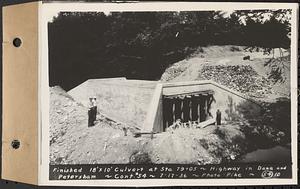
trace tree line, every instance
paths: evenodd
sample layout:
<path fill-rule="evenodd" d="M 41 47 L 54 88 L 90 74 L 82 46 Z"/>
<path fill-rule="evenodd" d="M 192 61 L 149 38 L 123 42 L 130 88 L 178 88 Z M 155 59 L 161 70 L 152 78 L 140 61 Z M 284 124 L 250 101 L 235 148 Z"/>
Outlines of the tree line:
<path fill-rule="evenodd" d="M 290 10 L 252 10 L 250 11 L 234 11 L 228 17 L 225 12 L 217 11 L 161 12 L 113 12 L 106 14 L 99 12 L 61 12 L 48 24 L 49 44 L 49 74 L 50 86 L 59 85 L 68 90 L 88 79 L 93 78 L 116 77 L 120 76 L 128 78 L 158 80 L 167 67 L 174 63 L 187 57 L 201 47 L 212 45 L 233 45 L 246 46 L 250 48 L 262 47 L 268 52 L 275 48 L 290 48 L 290 42 L 289 34 L 291 29 L 289 20 Z"/>

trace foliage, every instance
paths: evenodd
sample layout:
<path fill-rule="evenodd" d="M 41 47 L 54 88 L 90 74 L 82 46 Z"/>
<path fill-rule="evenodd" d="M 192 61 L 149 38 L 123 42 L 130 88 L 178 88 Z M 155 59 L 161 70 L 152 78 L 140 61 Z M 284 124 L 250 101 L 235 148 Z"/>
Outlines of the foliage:
<path fill-rule="evenodd" d="M 281 144 L 285 144 L 290 142 L 291 137 L 291 103 L 290 99 L 284 98 L 279 98 L 274 102 L 267 102 L 261 103 L 262 110 L 259 114 L 254 111 L 248 111 L 252 108 L 249 108 L 250 103 L 247 103 L 239 105 L 238 110 L 242 112 L 244 116 L 244 119 L 252 126 L 249 128 L 245 127 L 245 132 L 248 137 L 253 137 L 253 140 L 250 141 L 256 140 L 261 142 L 259 143 L 264 143 L 267 145 L 273 145 L 275 142 Z"/>
<path fill-rule="evenodd" d="M 266 62 L 265 62 L 264 66 L 269 66 L 271 71 L 270 70 L 269 76 L 268 78 L 273 80 L 275 82 L 283 82 L 289 77 L 287 73 L 289 72 L 290 68 L 290 56 L 287 56 L 283 57 L 270 59 Z"/>
<path fill-rule="evenodd" d="M 290 41 L 288 34 L 290 30 L 290 26 L 288 20 L 280 15 L 288 15 L 289 10 L 265 11 L 261 10 L 256 12 L 242 11 L 235 11 L 228 17 L 224 16 L 224 12 L 219 11 L 175 12 L 112 12 L 107 15 L 101 12 L 62 12 L 49 23 L 49 66 L 50 86 L 57 85 L 61 85 L 64 89 L 68 90 L 79 84 L 89 78 L 99 78 L 124 76 L 128 78 L 149 79 L 158 79 L 162 74 L 171 64 L 187 57 L 195 51 L 199 46 L 216 45 L 245 45 L 252 48 L 257 47 L 263 47 L 268 50 L 276 47 L 285 48 L 289 47 Z M 271 17 L 267 20 L 255 19 L 258 15 L 265 13 L 271 13 Z"/>

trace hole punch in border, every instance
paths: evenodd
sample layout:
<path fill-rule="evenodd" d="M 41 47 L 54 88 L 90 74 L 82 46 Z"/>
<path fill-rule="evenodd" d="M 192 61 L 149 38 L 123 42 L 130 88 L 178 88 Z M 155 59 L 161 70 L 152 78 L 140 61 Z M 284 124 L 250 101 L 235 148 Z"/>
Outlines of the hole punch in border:
<path fill-rule="evenodd" d="M 19 149 L 21 144 L 20 145 L 20 141 L 18 140 L 13 140 L 11 143 L 12 148 L 15 149 Z"/>
<path fill-rule="evenodd" d="M 22 40 L 19 38 L 17 37 L 13 39 L 13 43 L 14 47 L 18 47 L 17 48 L 21 46 L 22 44 Z"/>

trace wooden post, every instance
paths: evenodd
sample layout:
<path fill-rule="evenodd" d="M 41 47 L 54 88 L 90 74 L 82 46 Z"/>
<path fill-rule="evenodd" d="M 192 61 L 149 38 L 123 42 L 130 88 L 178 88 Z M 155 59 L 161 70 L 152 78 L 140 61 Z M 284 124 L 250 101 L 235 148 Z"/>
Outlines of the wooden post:
<path fill-rule="evenodd" d="M 170 98 L 164 98 L 164 110 L 163 110 L 165 121 L 164 119 L 165 127 L 163 128 L 166 128 L 170 126 L 172 123 L 173 125 L 172 117 L 173 119 L 172 108 L 173 108 L 172 105 L 172 99 Z"/>
<path fill-rule="evenodd" d="M 200 103 L 201 97 L 199 94 L 196 99 L 197 104 L 197 108 L 198 122 L 199 124 L 201 121 L 201 116 L 200 111 L 201 113 L 201 108 Z"/>
<path fill-rule="evenodd" d="M 183 122 L 187 122 L 188 120 L 188 114 L 189 112 L 188 113 L 189 107 L 188 109 L 189 105 L 188 102 L 189 104 L 189 102 L 187 98 L 185 97 L 183 101 Z"/>
<path fill-rule="evenodd" d="M 181 105 L 180 98 L 178 97 L 176 97 L 175 102 L 176 106 L 175 104 L 175 115 L 176 119 L 175 122 L 176 120 L 181 118 Z"/>
<path fill-rule="evenodd" d="M 211 105 L 213 101 L 213 96 L 214 95 L 210 94 L 208 96 L 208 102 L 206 103 L 208 103 L 207 107 L 207 111 L 209 115 L 209 116 L 213 116 L 210 114 Z"/>
<path fill-rule="evenodd" d="M 188 112 L 187 113 L 188 117 L 188 121 L 192 120 L 192 101 L 191 96 L 187 96 L 188 102 Z"/>
<path fill-rule="evenodd" d="M 198 96 L 194 95 L 192 97 L 192 121 L 196 121 L 198 118 L 197 102 L 197 97 Z"/>
<path fill-rule="evenodd" d="M 205 101 L 204 105 L 205 109 L 204 107 L 205 114 L 205 118 L 204 116 L 206 122 L 208 115 L 208 99 L 209 99 L 207 95 L 205 95 Z"/>
<path fill-rule="evenodd" d="M 168 111 L 167 113 L 168 109 L 168 105 L 167 102 L 168 104 L 168 99 L 164 97 L 163 98 L 163 126 L 165 129 L 168 125 Z"/>
<path fill-rule="evenodd" d="M 204 95 L 200 95 L 200 122 L 205 121 L 206 117 L 205 116 L 205 96 Z"/>
<path fill-rule="evenodd" d="M 184 104 L 184 98 L 180 98 L 180 109 L 181 117 L 181 121 L 185 120 L 184 119 L 184 110 L 183 112 Z"/>
<path fill-rule="evenodd" d="M 172 116 L 173 124 L 176 120 L 175 113 L 175 107 L 176 103 L 175 102 L 175 98 L 173 98 L 171 99 L 172 107 Z"/>
<path fill-rule="evenodd" d="M 191 94 L 190 98 L 189 107 L 189 114 L 190 112 L 189 118 L 190 116 L 189 121 L 192 121 L 193 117 L 193 97 Z"/>

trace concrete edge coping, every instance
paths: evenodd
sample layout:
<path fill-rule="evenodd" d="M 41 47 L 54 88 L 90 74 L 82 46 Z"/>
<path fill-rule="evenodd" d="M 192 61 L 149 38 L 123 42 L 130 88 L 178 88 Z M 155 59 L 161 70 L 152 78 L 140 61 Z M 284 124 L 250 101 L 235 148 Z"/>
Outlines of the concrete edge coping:
<path fill-rule="evenodd" d="M 255 100 L 246 96 L 247 95 L 242 94 L 227 87 L 217 83 L 215 81 L 209 80 L 202 80 L 200 81 L 187 81 L 181 82 L 167 83 L 163 83 L 163 88 L 174 87 L 184 86 L 199 85 L 210 84 L 222 89 L 233 94 L 238 96 L 242 98 L 258 105 L 261 106 L 261 104 Z"/>
<path fill-rule="evenodd" d="M 116 79 L 110 80 L 108 79 L 106 80 L 90 79 L 81 84 L 80 85 L 87 83 L 88 84 L 92 82 L 100 81 L 99 85 L 112 85 L 112 84 L 116 86 L 122 86 L 138 88 L 151 89 L 151 90 L 155 89 L 155 88 L 158 83 L 157 81 L 143 80 L 130 80 L 124 79 L 126 80 L 120 79 L 121 80 Z"/>

